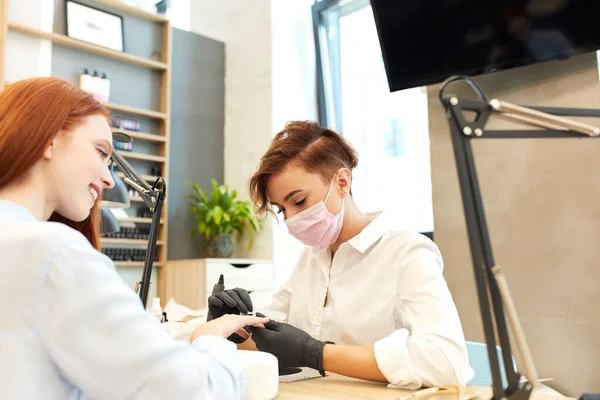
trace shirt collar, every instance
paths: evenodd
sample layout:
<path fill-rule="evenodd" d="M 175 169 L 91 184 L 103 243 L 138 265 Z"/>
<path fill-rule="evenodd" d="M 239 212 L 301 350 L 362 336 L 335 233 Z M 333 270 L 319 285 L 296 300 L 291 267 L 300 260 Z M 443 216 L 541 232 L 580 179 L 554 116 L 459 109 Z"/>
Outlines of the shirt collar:
<path fill-rule="evenodd" d="M 391 230 L 390 219 L 386 217 L 386 213 L 380 211 L 380 212 L 369 213 L 365 214 L 373 220 L 357 235 L 347 242 L 349 244 L 359 252 L 363 253 L 385 234 Z M 325 246 L 323 247 L 307 247 L 317 256 L 328 255 L 329 246 Z M 343 242 L 340 247 L 345 245 Z"/>
<path fill-rule="evenodd" d="M 37 220 L 33 214 L 26 208 L 18 204 L 11 201 L 7 200 L 0 199 L 0 220 L 12 222 L 37 222 Z"/>
<path fill-rule="evenodd" d="M 347 242 L 358 251 L 363 253 L 388 232 L 390 231 L 391 227 L 389 217 L 386 217 L 384 212 L 366 214 L 372 218 L 372 221 L 357 235 Z"/>

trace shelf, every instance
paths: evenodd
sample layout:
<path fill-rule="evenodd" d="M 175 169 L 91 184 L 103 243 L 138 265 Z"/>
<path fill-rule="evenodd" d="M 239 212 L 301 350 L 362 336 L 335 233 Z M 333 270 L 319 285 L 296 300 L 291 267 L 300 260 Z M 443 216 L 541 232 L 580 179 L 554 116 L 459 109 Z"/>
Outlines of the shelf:
<path fill-rule="evenodd" d="M 158 156 L 150 154 L 138 153 L 134 152 L 122 151 L 118 150 L 117 152 L 123 157 L 125 158 L 141 160 L 148 161 L 163 163 L 167 162 L 167 158 L 162 156 Z"/>
<path fill-rule="evenodd" d="M 104 103 L 103 105 L 107 108 L 111 110 L 123 112 L 125 113 L 138 115 L 156 119 L 163 120 L 167 120 L 167 115 L 164 113 L 156 111 L 143 109 L 129 106 L 122 105 L 111 103 Z"/>
<path fill-rule="evenodd" d="M 119 1 L 111 0 L 95 0 L 95 3 L 109 7 L 115 10 L 121 11 L 141 18 L 146 19 L 151 21 L 164 23 L 170 21 L 166 17 L 156 13 L 146 11 L 123 3 Z"/>
<path fill-rule="evenodd" d="M 127 135 L 132 138 L 146 141 L 159 142 L 165 142 L 166 138 L 160 135 L 140 132 L 116 128 L 112 128 L 112 133 L 122 133 Z"/>
<path fill-rule="evenodd" d="M 144 266 L 144 262 L 142 261 L 115 261 L 116 268 L 117 267 L 142 267 Z M 162 262 L 158 261 L 153 263 L 153 267 L 161 267 L 165 264 Z"/>
<path fill-rule="evenodd" d="M 112 103 L 102 103 L 105 107 L 111 110 L 116 111 L 162 120 L 167 120 L 167 114 L 156 111 L 138 108 L 129 106 Z M 142 140 L 162 142 L 166 141 L 164 136 L 146 133 L 131 131 L 115 128 L 114 127 L 113 132 L 118 131 L 123 132 L 131 136 Z M 4 86 L 9 86 L 11 82 L 6 81 Z M 134 136 L 130 133 L 136 134 Z"/>
<path fill-rule="evenodd" d="M 117 218 L 117 222 L 129 223 L 152 224 L 152 218 L 132 217 L 130 218 Z M 162 221 L 161 219 L 160 224 L 164 223 L 163 219 Z"/>
<path fill-rule="evenodd" d="M 123 245 L 147 245 L 149 240 L 143 239 L 131 239 L 111 238 L 101 238 L 101 245 L 117 245 L 115 244 Z M 156 244 L 158 246 L 163 245 L 165 241 L 158 240 Z"/>
<path fill-rule="evenodd" d="M 142 175 L 144 174 L 138 176 L 142 177 L 141 178 L 151 183 L 154 183 L 158 177 L 157 176 L 149 175 Z M 116 171 L 115 173 L 118 178 L 124 179 L 125 177 L 124 173 L 120 172 L 121 171 Z"/>
<path fill-rule="evenodd" d="M 143 203 L 145 201 L 139 196 L 130 196 L 130 201 L 133 202 L 139 202 Z"/>
<path fill-rule="evenodd" d="M 24 25 L 8 22 L 8 30 L 48 40 L 60 45 L 115 59 L 124 62 L 144 67 L 163 71 L 168 69 L 168 64 L 127 53 L 113 50 L 71 38 L 63 34 L 44 31 Z"/>

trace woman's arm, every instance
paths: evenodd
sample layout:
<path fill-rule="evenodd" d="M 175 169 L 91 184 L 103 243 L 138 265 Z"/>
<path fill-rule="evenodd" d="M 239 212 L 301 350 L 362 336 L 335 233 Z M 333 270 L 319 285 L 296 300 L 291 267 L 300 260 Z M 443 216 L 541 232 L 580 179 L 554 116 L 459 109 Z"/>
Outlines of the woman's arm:
<path fill-rule="evenodd" d="M 379 340 L 371 347 L 330 345 L 313 338 L 307 333 L 289 324 L 269 322 L 265 329 L 249 328 L 259 350 L 275 354 L 283 366 L 306 366 L 357 378 L 391 383 L 408 389 L 414 389 L 424 386 L 461 386 L 466 384 L 473 374 L 468 362 L 464 338 L 459 318 L 450 293 L 441 272 L 441 259 L 431 243 L 418 243 L 401 256 L 405 265 L 394 283 L 396 297 L 393 312 L 398 327 L 391 334 Z M 376 326 L 379 322 L 374 320 L 369 323 Z"/>
<path fill-rule="evenodd" d="M 323 367 L 325 371 L 360 379 L 382 382 L 389 382 L 380 370 L 377 364 L 373 347 L 347 346 L 333 345 L 325 344 L 323 351 Z"/>
<path fill-rule="evenodd" d="M 465 386 L 474 373 L 469 365 L 464 336 L 459 316 L 442 272 L 443 265 L 441 256 L 436 246 L 430 241 L 423 238 L 414 242 L 398 255 L 401 264 L 393 285 L 395 296 L 394 319 L 397 325 L 396 330 L 392 334 L 377 341 L 374 345 L 375 358 L 381 371 L 391 384 L 408 388 L 417 388 L 421 386 Z"/>
<path fill-rule="evenodd" d="M 58 250 L 49 263 L 42 278 L 37 282 L 39 295 L 37 301 L 40 336 L 50 356 L 64 378 L 92 398 L 102 399 L 199 398 L 216 399 L 241 397 L 245 389 L 244 372 L 238 364 L 235 345 L 217 336 L 202 336 L 190 343 L 172 340 L 153 316 L 143 310 L 139 297 L 123 282 L 109 259 L 96 251 L 82 237 Z"/>
<path fill-rule="evenodd" d="M 388 382 L 378 367 L 373 348 L 369 347 L 349 346 L 341 346 L 325 343 L 311 337 L 308 333 L 289 324 L 269 320 L 264 329 L 250 327 L 249 330 L 255 339 L 256 345 L 260 351 L 264 351 L 274 354 L 279 360 L 280 368 L 309 367 L 314 369 L 327 371 L 361 379 L 383 382 Z"/>

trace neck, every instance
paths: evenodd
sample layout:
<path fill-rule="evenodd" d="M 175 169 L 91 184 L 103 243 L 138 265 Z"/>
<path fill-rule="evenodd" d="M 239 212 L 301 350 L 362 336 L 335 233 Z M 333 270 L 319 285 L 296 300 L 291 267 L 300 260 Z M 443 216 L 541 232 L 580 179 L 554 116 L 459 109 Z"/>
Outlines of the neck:
<path fill-rule="evenodd" d="M 344 206 L 344 216 L 343 225 L 339 236 L 335 243 L 330 246 L 331 251 L 333 255 L 342 243 L 346 242 L 359 234 L 371 221 L 369 217 L 358 209 L 350 196 L 347 196 Z"/>
<path fill-rule="evenodd" d="M 54 207 L 50 206 L 46 195 L 45 195 L 42 182 L 28 182 L 23 181 L 9 184 L 0 190 L 0 199 L 11 201 L 28 209 L 38 221 L 47 221 L 52 214 Z"/>

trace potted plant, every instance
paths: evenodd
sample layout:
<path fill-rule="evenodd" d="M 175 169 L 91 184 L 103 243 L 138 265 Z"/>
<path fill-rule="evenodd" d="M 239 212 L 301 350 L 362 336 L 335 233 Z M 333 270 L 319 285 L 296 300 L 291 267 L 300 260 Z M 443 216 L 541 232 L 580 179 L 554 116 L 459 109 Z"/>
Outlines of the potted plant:
<path fill-rule="evenodd" d="M 204 257 L 209 258 L 230 258 L 233 252 L 231 234 L 237 233 L 238 244 L 246 232 L 248 236 L 247 251 L 251 248 L 253 241 L 253 234 L 260 231 L 261 225 L 253 211 L 253 204 L 249 201 L 237 200 L 237 191 L 230 192 L 227 185 L 219 185 L 213 178 L 211 182 L 213 190 L 210 199 L 197 183 L 191 183 L 194 193 L 186 196 L 189 201 L 189 212 L 194 221 L 195 225 L 191 233 L 193 238 L 198 232 L 203 236 L 206 242 Z"/>

